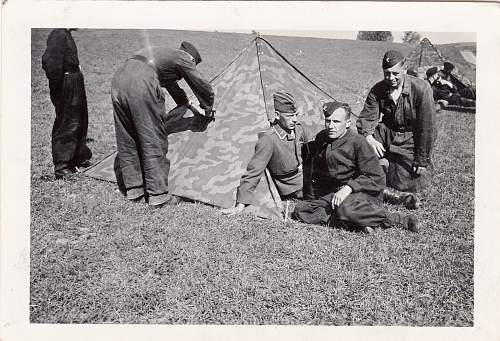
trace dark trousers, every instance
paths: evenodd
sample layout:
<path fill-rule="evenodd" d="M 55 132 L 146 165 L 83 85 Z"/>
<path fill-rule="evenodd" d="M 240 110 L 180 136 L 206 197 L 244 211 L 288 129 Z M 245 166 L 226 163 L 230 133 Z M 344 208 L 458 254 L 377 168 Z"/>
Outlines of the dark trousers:
<path fill-rule="evenodd" d="M 146 64 L 137 60 L 129 60 L 117 71 L 113 79 L 111 94 L 114 111 L 114 118 L 118 152 L 115 167 L 117 179 L 122 182 L 119 186 L 125 190 L 128 199 L 133 200 L 146 195 L 150 204 L 156 205 L 165 202 L 168 189 L 168 182 L 169 162 L 166 156 L 168 149 L 168 140 L 162 117 L 165 113 L 165 98 L 155 71 Z"/>
<path fill-rule="evenodd" d="M 388 167 L 383 167 L 386 174 L 386 181 L 387 187 L 391 187 L 401 191 L 418 192 L 427 187 L 431 182 L 433 170 L 431 164 L 423 175 L 418 175 L 413 171 L 414 151 L 414 143 L 413 132 L 396 132 L 387 127 L 384 123 L 379 123 L 375 131 L 374 136 L 376 140 L 383 144 L 386 151 L 385 156 L 389 164 Z"/>
<path fill-rule="evenodd" d="M 52 154 L 54 166 L 56 171 L 66 168 L 73 168 L 83 162 L 89 160 L 92 156 L 91 150 L 87 147 L 86 142 L 88 123 L 88 115 L 87 102 L 84 84 L 84 79 L 81 72 L 70 73 L 64 74 L 62 83 L 60 79 L 49 79 L 50 98 L 55 108 L 56 116 L 52 131 Z"/>
<path fill-rule="evenodd" d="M 331 193 L 316 200 L 304 201 L 297 204 L 293 213 L 293 217 L 298 220 L 306 223 L 322 225 L 334 225 L 339 224 L 339 227 L 359 228 L 367 226 L 372 227 L 379 226 L 386 218 L 386 212 L 383 206 L 381 194 L 375 196 L 361 191 L 356 193 L 352 193 L 337 207 L 333 209 L 331 203 L 334 193 Z"/>

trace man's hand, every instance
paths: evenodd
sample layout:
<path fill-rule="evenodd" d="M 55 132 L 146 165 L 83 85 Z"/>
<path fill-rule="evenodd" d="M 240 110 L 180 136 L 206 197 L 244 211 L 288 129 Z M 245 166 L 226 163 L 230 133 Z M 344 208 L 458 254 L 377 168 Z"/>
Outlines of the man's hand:
<path fill-rule="evenodd" d="M 234 215 L 241 214 L 243 210 L 245 207 L 245 205 L 241 203 L 237 203 L 235 207 L 225 209 L 221 210 L 221 213 L 225 215 Z"/>
<path fill-rule="evenodd" d="M 333 209 L 335 209 L 335 207 L 337 207 L 344 201 L 346 197 L 352 193 L 352 189 L 350 186 L 346 185 L 344 185 L 341 189 L 336 192 L 333 197 L 332 200 L 331 204 Z"/>
<path fill-rule="evenodd" d="M 374 150 L 376 155 L 380 158 L 382 158 L 383 157 L 386 150 L 385 149 L 382 144 L 383 143 L 378 142 L 373 136 L 374 135 L 369 135 L 365 137 L 367 141 L 371 146 Z"/>
<path fill-rule="evenodd" d="M 413 172 L 418 175 L 421 175 L 425 173 L 427 168 L 426 167 L 418 166 L 413 166 L 412 169 L 413 167 Z"/>

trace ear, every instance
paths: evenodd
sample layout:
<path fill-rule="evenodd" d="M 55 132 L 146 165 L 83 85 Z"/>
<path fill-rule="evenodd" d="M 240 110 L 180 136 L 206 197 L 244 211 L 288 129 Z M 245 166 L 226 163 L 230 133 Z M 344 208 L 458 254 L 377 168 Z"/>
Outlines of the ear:
<path fill-rule="evenodd" d="M 346 127 L 347 129 L 350 128 L 351 120 L 350 118 L 346 120 Z"/>

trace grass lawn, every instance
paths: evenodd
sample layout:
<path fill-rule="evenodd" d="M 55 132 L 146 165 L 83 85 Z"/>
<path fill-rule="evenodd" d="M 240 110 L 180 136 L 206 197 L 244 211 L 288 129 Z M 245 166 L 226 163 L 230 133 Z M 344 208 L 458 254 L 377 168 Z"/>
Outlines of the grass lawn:
<path fill-rule="evenodd" d="M 186 203 L 157 210 L 128 202 L 119 194 L 115 185 L 77 175 L 68 181 L 54 180 L 50 149 L 50 133 L 55 113 L 49 99 L 47 81 L 41 69 L 41 58 L 49 30 L 32 30 L 32 122 L 30 321 L 34 323 L 130 323 L 241 324 L 390 325 L 433 326 L 473 326 L 474 192 L 474 151 L 475 117 L 469 114 L 443 111 L 438 114 L 439 136 L 434 154 L 435 174 L 433 185 L 425 194 L 425 206 L 417 213 L 422 222 L 422 233 L 410 234 L 398 229 L 387 230 L 372 236 L 294 222 L 283 223 L 246 216 L 224 217 L 218 209 L 206 205 Z M 184 39 L 200 47 L 204 61 L 200 66 L 207 76 L 215 75 L 251 40 L 251 35 L 222 33 L 122 30 L 80 30 L 74 34 L 86 80 L 89 109 L 89 138 L 95 161 L 115 150 L 114 129 L 109 91 L 112 74 L 122 61 L 147 42 L 176 46 Z M 371 85 L 381 78 L 379 58 L 388 47 L 397 47 L 407 54 L 412 47 L 387 43 L 281 37 L 266 37 L 283 55 L 337 98 L 349 102 L 359 113 L 364 96 Z"/>

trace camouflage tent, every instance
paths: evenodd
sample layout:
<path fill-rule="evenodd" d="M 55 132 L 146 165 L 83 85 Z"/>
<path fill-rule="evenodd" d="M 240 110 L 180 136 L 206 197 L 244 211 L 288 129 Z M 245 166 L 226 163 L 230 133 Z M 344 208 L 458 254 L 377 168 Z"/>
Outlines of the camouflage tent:
<path fill-rule="evenodd" d="M 434 66 L 442 68 L 444 62 L 448 61 L 434 45 L 430 42 L 428 38 L 424 38 L 406 57 L 408 69 L 416 72 L 420 78 L 425 78 L 425 73 L 427 69 Z M 451 75 L 456 78 L 456 81 L 464 87 L 473 86 L 472 82 L 464 76 L 459 73 L 455 68 Z"/>
<path fill-rule="evenodd" d="M 291 92 L 298 101 L 300 115 L 298 119 L 314 133 L 322 129 L 321 103 L 334 98 L 322 90 L 287 60 L 267 41 L 257 36 L 228 66 L 211 81 L 215 92 L 216 120 L 206 125 L 201 124 L 191 111 L 184 108 L 174 108 L 167 114 L 166 125 L 169 132 L 169 150 L 167 156 L 171 163 L 169 178 L 169 187 L 172 194 L 219 207 L 232 207 L 235 203 L 236 189 L 252 155 L 259 133 L 269 128 L 269 122 L 275 119 L 272 96 L 275 91 L 284 90 Z M 271 176 L 267 171 L 261 179 L 254 196 L 254 204 L 248 208 L 261 217 L 282 219 L 282 203 Z M 116 181 L 113 169 L 115 153 L 109 156 L 84 173 L 88 176 L 109 181 Z"/>

